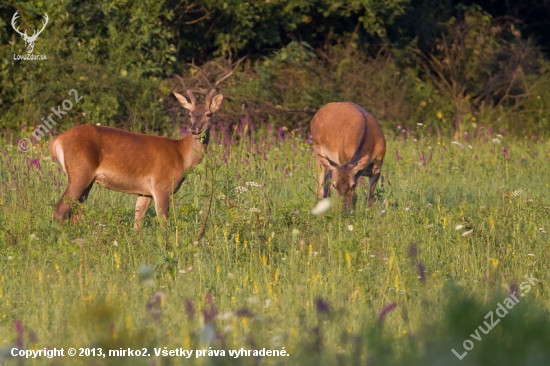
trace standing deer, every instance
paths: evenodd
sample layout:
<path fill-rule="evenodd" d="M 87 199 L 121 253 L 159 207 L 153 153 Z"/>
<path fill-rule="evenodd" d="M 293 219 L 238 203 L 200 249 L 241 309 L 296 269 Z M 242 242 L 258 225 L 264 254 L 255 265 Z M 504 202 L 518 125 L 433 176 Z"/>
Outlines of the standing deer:
<path fill-rule="evenodd" d="M 358 105 L 347 102 L 340 103 L 330 103 L 321 108 L 312 119 L 310 126 L 316 157 L 316 164 L 319 171 L 318 177 L 317 198 L 326 198 L 329 194 L 330 188 L 328 184 L 329 175 L 327 171 L 332 172 L 332 185 L 340 196 L 344 196 L 344 210 L 349 211 L 352 203 L 358 178 L 362 176 L 369 176 L 369 207 L 374 203 L 374 193 L 377 182 L 380 176 L 381 167 L 386 150 L 386 141 L 379 124 L 373 117 Z"/>
<path fill-rule="evenodd" d="M 197 105 L 196 98 L 190 90 L 186 91 L 190 101 L 178 93 L 173 93 L 181 105 L 190 112 L 191 134 L 180 140 L 129 132 L 109 127 L 90 125 L 81 125 L 72 128 L 52 140 L 49 147 L 52 158 L 59 160 L 68 178 L 68 186 L 54 209 L 54 218 L 61 223 L 71 215 L 71 203 L 77 201 L 81 203 L 85 201 L 94 182 L 111 190 L 138 195 L 135 211 L 134 229 L 140 230 L 141 222 L 153 198 L 157 215 L 167 220 L 170 195 L 176 193 L 184 180 L 186 173 L 200 163 L 207 150 L 212 114 L 222 106 L 223 94 L 215 95 L 214 89 L 206 97 L 205 105 Z"/>
<path fill-rule="evenodd" d="M 13 15 L 11 23 L 13 28 L 24 40 L 27 53 L 32 53 L 35 45 L 35 42 L 37 38 L 45 28 L 48 22 L 49 18 L 47 14 L 44 15 L 45 21 L 42 27 L 39 31 L 35 30 L 30 38 L 25 31 L 24 33 L 20 31 L 18 25 L 17 28 L 15 22 L 18 17 L 18 10 L 17 12 Z"/>

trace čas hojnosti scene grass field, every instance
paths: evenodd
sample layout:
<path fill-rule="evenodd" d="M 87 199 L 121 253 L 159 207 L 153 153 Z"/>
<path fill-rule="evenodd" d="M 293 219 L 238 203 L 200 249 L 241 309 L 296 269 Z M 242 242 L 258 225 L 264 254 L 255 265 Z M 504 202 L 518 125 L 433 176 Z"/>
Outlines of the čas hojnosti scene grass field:
<path fill-rule="evenodd" d="M 85 365 L 476 366 L 550 366 L 550 297 L 548 291 L 550 249 L 550 1 L 460 0 L 275 0 L 49 1 L 21 0 L 0 3 L 0 365 Z M 335 169 L 329 160 L 343 164 L 335 150 L 316 153 L 320 128 L 326 146 L 348 133 L 358 141 L 363 121 L 355 108 L 332 110 L 323 123 L 310 125 L 315 114 L 330 102 L 355 102 L 378 120 L 386 141 L 386 151 L 372 206 L 367 199 L 369 177 L 359 178 L 351 211 L 337 191 L 345 192 L 354 179 L 339 179 L 328 198 L 318 199 L 316 158 L 341 178 L 352 172 L 351 164 Z M 374 157 L 383 150 L 374 121 L 370 120 L 366 140 Z M 149 204 L 149 196 L 156 198 L 134 229 L 136 201 Z M 68 200 L 57 203 L 70 185 L 59 159 L 64 163 L 74 186 Z M 171 139 L 186 139 L 185 164 Z M 92 180 L 94 184 L 85 203 L 74 203 Z M 186 177 L 176 194 L 170 195 L 186 167 Z"/>
<path fill-rule="evenodd" d="M 133 230 L 135 196 L 94 187 L 86 204 L 78 208 L 82 220 L 77 224 L 60 226 L 53 221 L 53 208 L 67 183 L 59 164 L 51 161 L 47 148 L 36 146 L 25 154 L 3 139 L 1 155 L 1 328 L 3 358 L 13 346 L 23 350 L 82 348 L 101 349 L 107 356 L 26 359 L 23 364 L 150 364 L 413 365 L 542 365 L 549 361 L 550 323 L 547 317 L 548 301 L 543 284 L 547 281 L 548 211 L 548 141 L 507 138 L 482 127 L 471 128 L 472 139 L 460 143 L 427 135 L 421 126 L 393 131 L 383 169 L 384 182 L 377 191 L 377 203 L 368 209 L 365 184 L 359 184 L 356 208 L 350 215 L 341 213 L 337 196 L 312 213 L 316 205 L 314 156 L 308 133 L 250 125 L 245 119 L 229 130 L 214 124 L 208 154 L 173 197 L 168 228 L 160 225 L 152 207 L 147 213 L 141 233 Z M 162 351 L 194 350 L 188 359 Z M 252 356 L 265 348 L 281 356 Z M 148 356 L 122 357 L 129 350 L 138 350 Z"/>

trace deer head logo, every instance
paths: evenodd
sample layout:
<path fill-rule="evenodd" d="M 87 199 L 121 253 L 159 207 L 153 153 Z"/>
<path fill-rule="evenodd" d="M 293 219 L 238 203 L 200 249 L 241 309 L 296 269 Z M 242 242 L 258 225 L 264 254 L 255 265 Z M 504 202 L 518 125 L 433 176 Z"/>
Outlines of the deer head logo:
<path fill-rule="evenodd" d="M 17 10 L 12 19 L 12 23 L 11 21 L 12 26 L 17 33 L 21 35 L 21 36 L 25 42 L 25 47 L 28 54 L 32 53 L 34 48 L 35 42 L 37 38 L 45 28 L 47 24 L 49 19 L 47 14 L 44 15 L 45 22 L 43 22 L 42 28 L 38 31 L 34 29 L 32 36 L 28 36 L 25 29 L 24 33 L 20 31 L 18 25 L 16 28 L 16 20 L 19 16 Z"/>

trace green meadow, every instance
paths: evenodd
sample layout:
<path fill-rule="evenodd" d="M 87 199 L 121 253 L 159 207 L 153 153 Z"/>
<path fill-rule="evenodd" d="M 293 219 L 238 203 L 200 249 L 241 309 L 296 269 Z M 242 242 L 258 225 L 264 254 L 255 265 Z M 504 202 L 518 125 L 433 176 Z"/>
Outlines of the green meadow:
<path fill-rule="evenodd" d="M 46 144 L 34 146 L 27 154 L 18 151 L 16 141 L 5 134 L 0 140 L 0 364 L 13 365 L 512 365 L 550 365 L 550 300 L 545 289 L 549 278 L 550 142 L 533 136 L 510 137 L 473 125 L 459 142 L 429 134 L 424 125 L 398 130 L 381 125 L 389 142 L 374 207 L 366 207 L 366 184 L 359 184 L 355 211 L 343 215 L 337 195 L 332 195 L 328 211 L 314 216 L 310 211 L 316 206 L 314 158 L 306 131 L 277 130 L 265 125 L 253 128 L 244 121 L 233 128 L 214 127 L 207 157 L 188 177 L 171 203 L 169 225 L 159 223 L 151 206 L 140 233 L 132 229 L 136 197 L 94 187 L 87 202 L 78 208 L 81 223 L 60 225 L 53 220 L 53 208 L 67 183 L 59 164 L 51 161 Z M 28 350 L 64 348 L 65 357 L 11 358 L 13 348 Z M 518 300 L 501 318 L 496 311 L 512 293 Z M 117 356 L 115 351 L 132 349 L 147 356 Z M 189 358 L 161 352 L 180 349 L 193 351 Z M 253 356 L 264 348 L 279 355 Z M 77 356 L 67 356 L 68 348 L 76 348 Z"/>

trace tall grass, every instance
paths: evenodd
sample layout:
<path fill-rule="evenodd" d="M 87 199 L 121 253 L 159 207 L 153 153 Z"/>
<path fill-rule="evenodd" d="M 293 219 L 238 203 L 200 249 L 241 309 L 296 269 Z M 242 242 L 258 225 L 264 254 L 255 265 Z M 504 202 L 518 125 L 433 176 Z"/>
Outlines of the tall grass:
<path fill-rule="evenodd" d="M 411 365 L 540 365 L 549 363 L 550 326 L 547 316 L 550 303 L 543 285 L 548 279 L 549 177 L 549 142 L 498 136 L 486 128 L 470 127 L 468 140 L 453 144 L 448 138 L 431 136 L 422 126 L 388 132 L 388 151 L 382 170 L 385 182 L 377 189 L 378 203 L 367 209 L 365 184 L 359 186 L 356 210 L 350 215 L 341 214 L 336 196 L 328 213 L 314 217 L 309 211 L 316 205 L 314 160 L 307 132 L 249 125 L 245 120 L 231 128 L 215 127 L 206 160 L 191 173 L 174 199 L 167 230 L 157 223 L 152 207 L 148 212 L 141 234 L 132 229 L 135 197 L 94 187 L 87 203 L 80 208 L 83 219 L 81 224 L 60 226 L 53 221 L 53 208 L 67 182 L 58 164 L 51 161 L 45 147 L 37 146 L 24 155 L 16 150 L 15 140 L 0 140 L 0 339 L 3 355 L 16 345 L 27 349 L 85 347 L 148 349 L 152 357 L 71 357 L 27 360 L 25 364 L 144 364 Z M 531 273 L 540 280 L 510 313 L 460 361 L 450 350 L 464 351 L 462 344 L 509 293 L 514 291 Z M 154 348 L 225 350 L 227 357 L 155 357 Z M 229 358 L 229 349 L 283 349 L 291 356 Z M 198 241 L 199 231 L 206 220 L 206 234 Z"/>

